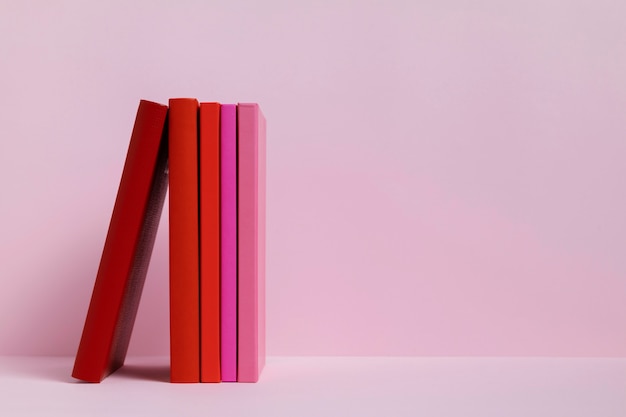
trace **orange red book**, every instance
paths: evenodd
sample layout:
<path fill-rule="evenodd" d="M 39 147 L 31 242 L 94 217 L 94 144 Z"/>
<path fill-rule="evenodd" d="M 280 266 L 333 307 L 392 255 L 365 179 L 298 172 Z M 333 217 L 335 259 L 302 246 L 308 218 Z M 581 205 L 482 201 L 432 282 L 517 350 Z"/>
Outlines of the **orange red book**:
<path fill-rule="evenodd" d="M 169 155 L 170 189 L 169 195 L 170 211 L 169 225 L 170 229 L 170 357 L 171 365 L 170 374 L 172 382 L 200 382 L 200 321 L 199 254 L 198 137 L 198 101 L 194 99 L 179 98 L 169 100 Z"/>
<path fill-rule="evenodd" d="M 215 102 L 200 102 L 193 98 L 169 99 L 169 106 L 142 100 L 139 106 L 104 248 L 72 375 L 83 381 L 100 382 L 124 363 L 167 189 L 169 183 L 170 271 L 170 381 L 183 383 L 206 382 L 257 382 L 265 361 L 265 119 L 258 104 L 223 105 Z"/>

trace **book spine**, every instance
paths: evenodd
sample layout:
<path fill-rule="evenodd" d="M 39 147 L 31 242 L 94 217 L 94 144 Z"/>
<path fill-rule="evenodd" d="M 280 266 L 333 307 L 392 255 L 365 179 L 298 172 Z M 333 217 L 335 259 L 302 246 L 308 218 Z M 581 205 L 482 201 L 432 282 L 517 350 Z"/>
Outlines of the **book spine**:
<path fill-rule="evenodd" d="M 200 373 L 199 248 L 198 174 L 198 103 L 196 99 L 178 98 L 169 100 L 169 128 L 170 228 L 170 328 L 171 382 L 200 382 Z"/>
<path fill-rule="evenodd" d="M 200 124 L 199 136 L 200 208 L 200 357 L 201 372 L 200 377 L 201 382 L 221 382 L 220 369 L 220 103 L 201 103 L 199 116 Z"/>
<path fill-rule="evenodd" d="M 89 382 L 99 382 L 122 365 L 125 358 L 141 295 L 152 251 L 167 187 L 167 145 L 165 125 L 168 107 L 160 104 L 142 100 L 139 105 L 119 186 L 87 315 L 72 374 L 75 378 Z"/>
<path fill-rule="evenodd" d="M 238 284 L 238 382 L 257 382 L 265 362 L 265 128 L 265 120 L 257 104 L 238 104 Z"/>
<path fill-rule="evenodd" d="M 236 105 L 229 104 L 221 106 L 220 140 L 221 176 L 220 198 L 221 208 L 221 373 L 222 381 L 233 382 L 237 381 L 237 125 L 237 112 Z"/>

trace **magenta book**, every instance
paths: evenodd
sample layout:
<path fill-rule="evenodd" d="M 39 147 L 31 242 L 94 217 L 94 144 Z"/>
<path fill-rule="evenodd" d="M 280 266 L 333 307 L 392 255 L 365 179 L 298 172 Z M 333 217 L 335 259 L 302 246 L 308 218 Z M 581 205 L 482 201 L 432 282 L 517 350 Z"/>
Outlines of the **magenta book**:
<path fill-rule="evenodd" d="M 235 104 L 226 104 L 221 106 L 220 121 L 220 156 L 221 176 L 220 193 L 221 215 L 221 271 L 220 275 L 221 305 L 221 381 L 237 382 L 237 123 L 237 109 Z"/>

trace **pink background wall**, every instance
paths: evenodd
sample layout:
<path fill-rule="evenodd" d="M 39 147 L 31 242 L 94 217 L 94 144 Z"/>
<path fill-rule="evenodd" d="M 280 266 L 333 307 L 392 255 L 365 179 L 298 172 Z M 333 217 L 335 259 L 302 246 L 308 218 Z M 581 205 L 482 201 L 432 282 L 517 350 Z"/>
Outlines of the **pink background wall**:
<path fill-rule="evenodd" d="M 74 354 L 80 336 L 139 98 L 164 102 L 174 95 L 226 102 L 259 101 L 268 120 L 267 318 L 269 354 L 413 355 L 626 355 L 626 2 L 604 0 L 428 1 L 400 1 L 224 2 L 4 2 L 0 3 L 0 172 L 3 184 L 0 211 L 0 354 Z M 131 354 L 166 354 L 168 350 L 167 208 L 160 229 L 131 347 Z"/>

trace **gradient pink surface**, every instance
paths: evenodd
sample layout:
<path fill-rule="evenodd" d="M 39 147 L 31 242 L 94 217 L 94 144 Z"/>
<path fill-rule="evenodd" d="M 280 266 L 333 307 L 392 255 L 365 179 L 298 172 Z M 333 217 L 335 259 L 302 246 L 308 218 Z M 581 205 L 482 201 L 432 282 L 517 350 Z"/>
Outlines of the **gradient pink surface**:
<path fill-rule="evenodd" d="M 220 102 L 252 101 L 260 103 L 269 122 L 267 159 L 267 348 L 270 355 L 497 355 L 626 356 L 626 165 L 626 25 L 626 3 L 609 0 L 519 0 L 354 2 L 322 0 L 317 2 L 246 1 L 158 3 L 142 0 L 134 2 L 1 2 L 0 7 L 0 125 L 0 173 L 3 183 L 0 210 L 0 354 L 73 355 L 78 344 L 119 181 L 137 104 L 141 98 L 164 102 L 171 97 L 188 96 Z M 168 213 L 165 207 L 128 355 L 168 355 L 167 270 Z"/>
<path fill-rule="evenodd" d="M 258 103 L 238 103 L 237 108 L 237 382 L 257 382 L 265 364 L 266 349 L 265 284 L 266 277 L 265 262 L 266 230 L 265 226 L 266 184 L 266 121 Z"/>
<path fill-rule="evenodd" d="M 220 114 L 220 164 L 221 172 L 220 183 L 221 249 L 221 279 L 220 283 L 221 299 L 220 333 L 221 337 L 221 377 L 223 381 L 233 382 L 237 380 L 237 109 L 235 104 L 222 104 Z"/>
<path fill-rule="evenodd" d="M 311 417 L 327 416 L 331 404 L 332 415 L 374 417 L 384 416 L 405 417 L 426 416 L 449 417 L 562 417 L 623 417 L 626 413 L 626 358 L 508 358 L 372 357 L 271 357 L 260 384 L 188 384 L 184 386 L 165 383 L 168 379 L 168 357 L 130 357 L 127 364 L 96 388 L 92 385 L 71 383 L 67 371 L 72 359 L 65 357 L 0 357 L 0 389 L 3 394 L 0 410 L 3 416 L 88 417 L 131 416 L 176 416 L 195 417 L 218 416 L 241 417 L 263 417 L 286 416 Z"/>

